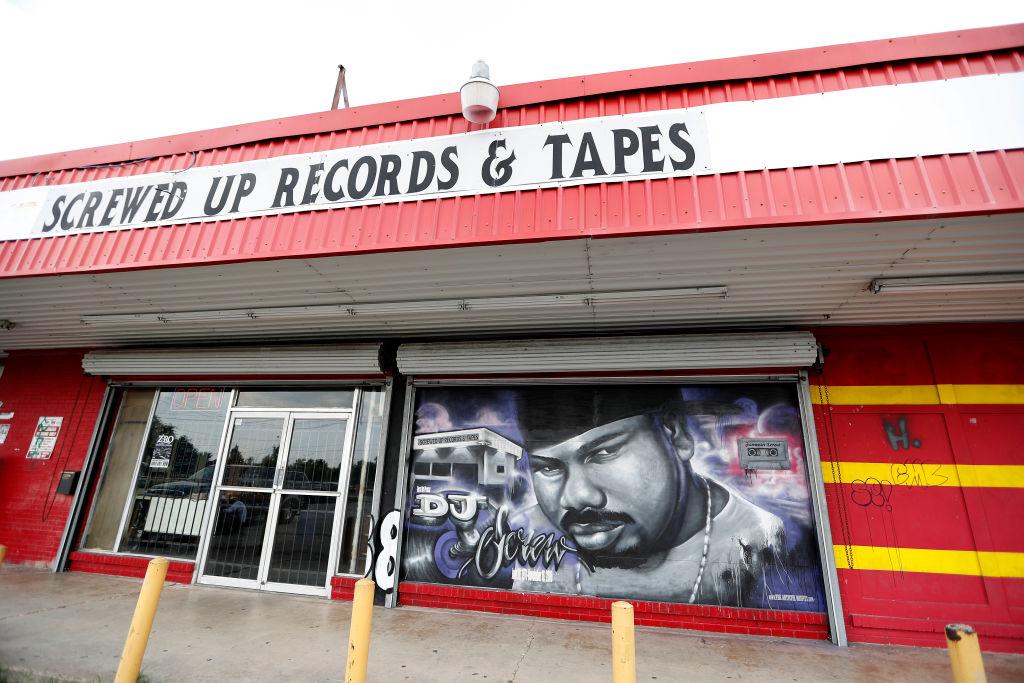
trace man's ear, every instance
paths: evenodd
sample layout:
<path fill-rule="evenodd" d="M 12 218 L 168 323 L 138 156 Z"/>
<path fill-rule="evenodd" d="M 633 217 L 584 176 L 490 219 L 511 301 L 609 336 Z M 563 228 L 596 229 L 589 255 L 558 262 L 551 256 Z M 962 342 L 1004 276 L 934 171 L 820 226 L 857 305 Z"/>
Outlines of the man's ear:
<path fill-rule="evenodd" d="M 694 442 L 686 428 L 686 417 L 681 406 L 670 406 L 665 407 L 661 412 L 661 420 L 662 426 L 671 445 L 680 459 L 685 462 L 691 459 L 694 454 Z"/>

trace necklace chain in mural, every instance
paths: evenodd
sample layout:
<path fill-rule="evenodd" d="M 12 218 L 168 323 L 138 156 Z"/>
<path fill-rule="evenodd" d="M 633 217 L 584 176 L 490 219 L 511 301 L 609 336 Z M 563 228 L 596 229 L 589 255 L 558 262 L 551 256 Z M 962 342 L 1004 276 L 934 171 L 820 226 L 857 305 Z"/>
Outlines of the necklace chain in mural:
<path fill-rule="evenodd" d="M 688 602 L 693 603 L 697 597 L 702 576 L 706 566 L 709 549 L 710 537 L 712 522 L 712 505 L 710 487 L 707 481 L 704 477 L 699 477 L 704 485 L 707 499 L 706 514 L 706 519 L 701 561 L 696 579 Z M 583 590 L 581 576 L 580 563 L 577 561 L 575 572 L 575 586 L 577 594 L 582 594 Z"/>
<path fill-rule="evenodd" d="M 688 602 L 693 603 L 697 597 L 702 576 L 706 566 L 709 549 L 710 535 L 712 523 L 712 504 L 710 487 L 705 477 L 700 477 L 704 485 L 706 493 L 707 501 L 706 520 L 702 554 L 698 573 Z"/>

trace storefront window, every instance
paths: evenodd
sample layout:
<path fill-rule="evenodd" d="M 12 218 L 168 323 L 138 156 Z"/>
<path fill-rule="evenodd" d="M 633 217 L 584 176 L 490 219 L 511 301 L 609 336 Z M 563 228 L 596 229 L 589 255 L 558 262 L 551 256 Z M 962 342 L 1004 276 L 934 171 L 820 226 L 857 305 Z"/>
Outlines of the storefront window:
<path fill-rule="evenodd" d="M 353 455 L 349 474 L 343 535 L 339 556 L 338 574 L 362 574 L 366 560 L 367 540 L 373 523 L 372 508 L 376 476 L 382 440 L 385 392 L 382 387 L 369 387 L 362 390 Z"/>
<path fill-rule="evenodd" d="M 134 486 L 130 495 L 126 520 L 118 551 L 163 556 L 191 559 L 196 555 L 216 464 L 217 452 L 232 393 L 224 388 L 161 390 L 146 439 Z"/>
<path fill-rule="evenodd" d="M 149 423 L 149 416 L 156 393 L 156 389 L 129 389 L 124 391 L 122 402 L 110 439 L 99 480 L 87 530 L 81 544 L 82 549 L 113 551 L 115 546 L 126 499 L 128 495 L 139 454 Z"/>
<path fill-rule="evenodd" d="M 334 573 L 327 560 L 336 547 L 338 573 L 361 574 L 364 569 L 383 431 L 386 392 L 383 386 L 356 388 L 206 388 L 127 389 L 110 439 L 90 519 L 80 548 L 196 560 L 207 522 L 213 517 L 213 533 L 204 575 L 254 581 L 263 564 L 263 542 L 269 511 L 277 509 L 269 574 L 259 580 L 289 584 L 318 586 Z M 335 511 L 343 511 L 339 538 L 333 536 Z"/>

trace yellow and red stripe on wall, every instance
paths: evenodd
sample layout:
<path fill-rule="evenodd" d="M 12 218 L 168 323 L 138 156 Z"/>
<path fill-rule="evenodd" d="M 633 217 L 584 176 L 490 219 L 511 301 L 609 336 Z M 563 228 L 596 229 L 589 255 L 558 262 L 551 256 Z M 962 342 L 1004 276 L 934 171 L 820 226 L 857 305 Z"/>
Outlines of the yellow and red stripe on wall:
<path fill-rule="evenodd" d="M 811 385 L 811 401 L 817 405 L 945 405 L 960 404 L 993 405 L 1024 405 L 1024 384 L 923 384 L 919 385 Z"/>

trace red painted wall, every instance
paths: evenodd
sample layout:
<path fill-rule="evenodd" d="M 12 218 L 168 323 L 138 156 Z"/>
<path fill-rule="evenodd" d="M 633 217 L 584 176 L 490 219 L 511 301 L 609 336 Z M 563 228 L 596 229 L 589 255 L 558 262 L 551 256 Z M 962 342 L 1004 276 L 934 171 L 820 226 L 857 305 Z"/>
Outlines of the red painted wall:
<path fill-rule="evenodd" d="M 838 572 L 850 640 L 936 646 L 943 646 L 942 625 L 959 620 L 974 624 L 986 649 L 1024 652 L 1024 575 L 1013 575 L 1024 556 L 1024 487 L 937 486 L 927 477 L 915 486 L 884 486 L 879 506 L 864 483 L 843 480 L 843 464 L 917 465 L 940 468 L 944 476 L 964 465 L 1000 465 L 1024 468 L 1024 400 L 983 403 L 863 404 L 816 399 L 815 416 L 824 469 L 839 468 L 838 482 L 825 484 L 834 545 L 840 556 L 850 547 L 893 548 L 891 568 L 843 567 Z M 3 411 L 15 411 L 11 432 L 0 450 L 0 542 L 8 547 L 8 560 L 15 563 L 50 563 L 55 556 L 71 499 L 54 493 L 61 470 L 81 468 L 102 398 L 104 382 L 81 373 L 82 351 L 11 351 L 0 384 Z M 814 333 L 829 350 L 822 375 L 812 375 L 812 383 L 832 391 L 814 390 L 819 397 L 870 387 L 961 385 L 1024 387 L 1024 324 L 817 329 Z M 933 571 L 909 571 L 899 566 L 914 550 L 1010 554 L 1009 577 L 956 571 L 938 561 Z M 31 461 L 24 458 L 37 419 L 47 414 L 66 418 L 54 454 L 49 461 Z M 895 423 L 905 417 L 910 446 L 894 448 L 883 422 Z M 336 585 L 335 597 L 347 592 L 348 586 Z M 419 591 L 424 604 L 438 598 Z M 582 612 L 568 618 L 587 618 Z"/>
<path fill-rule="evenodd" d="M 816 422 L 826 481 L 838 477 L 838 483 L 825 484 L 847 626 L 851 640 L 915 645 L 944 646 L 943 625 L 962 621 L 976 626 L 984 649 L 1024 652 L 1024 529 L 1024 489 L 1016 486 L 948 486 L 951 476 L 963 483 L 972 466 L 1001 465 L 1011 474 L 1002 481 L 1021 483 L 1013 468 L 1024 466 L 1024 408 L 1019 399 L 1024 379 L 1024 326 L 1009 324 L 860 329 L 831 328 L 815 330 L 816 338 L 829 349 L 822 376 L 813 376 Z M 859 387 L 913 386 L 924 392 L 937 385 L 997 385 L 997 389 L 977 389 L 971 403 L 897 403 L 857 404 L 856 394 L 842 405 L 828 399 Z M 981 556 L 977 553 L 1016 553 L 1001 562 L 1001 576 L 962 570 L 954 560 Z M 882 567 L 855 559 L 853 568 L 844 567 L 844 559 L 860 547 L 884 548 Z M 861 478 L 865 472 L 850 474 L 861 463 L 883 464 L 874 480 Z M 992 402 L 978 403 L 977 395 L 992 397 Z M 886 432 L 886 422 L 895 433 L 895 442 Z M 921 550 L 956 551 L 952 553 L 920 553 Z M 915 485 L 895 484 L 910 477 Z"/>
<path fill-rule="evenodd" d="M 102 380 L 84 375 L 81 366 L 83 350 L 61 350 L 57 351 L 11 351 L 7 359 L 0 359 L 5 368 L 0 379 L 1 412 L 15 412 L 7 438 L 0 448 L 0 544 L 7 546 L 6 562 L 50 564 L 56 555 L 72 501 L 72 497 L 56 493 L 61 471 L 81 469 L 101 405 L 105 384 Z M 28 460 L 25 456 L 39 416 L 63 416 L 64 420 L 50 460 Z"/>

